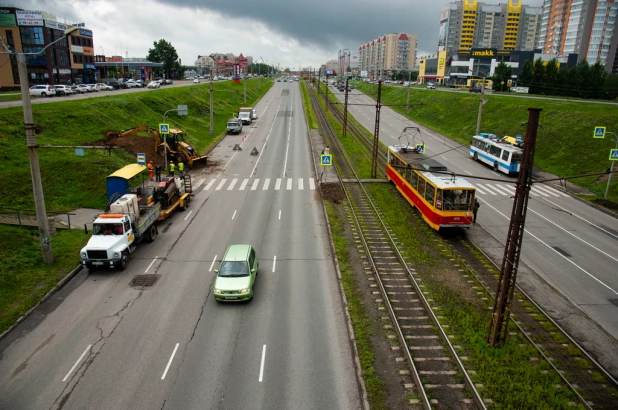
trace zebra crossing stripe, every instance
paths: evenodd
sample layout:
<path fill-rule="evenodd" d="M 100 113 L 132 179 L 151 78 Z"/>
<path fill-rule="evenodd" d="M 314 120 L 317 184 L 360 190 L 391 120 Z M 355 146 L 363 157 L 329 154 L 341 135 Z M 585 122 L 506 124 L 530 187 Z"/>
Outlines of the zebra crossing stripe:
<path fill-rule="evenodd" d="M 205 179 L 202 179 L 198 181 L 193 188 L 195 190 L 196 190 L 204 183 Z"/>
<path fill-rule="evenodd" d="M 275 186 L 275 190 L 280 190 L 281 180 L 281 178 L 277 178 L 276 181 Z"/>
<path fill-rule="evenodd" d="M 482 187 L 482 189 L 487 191 L 489 193 L 495 196 L 497 195 L 496 193 L 487 186 L 485 186 L 480 184 L 476 185 Z"/>
<path fill-rule="evenodd" d="M 569 195 L 568 195 L 563 192 L 546 185 L 543 186 L 543 187 L 550 192 L 554 192 L 556 194 L 560 194 L 556 196 L 558 196 L 569 197 Z"/>
<path fill-rule="evenodd" d="M 477 185 L 476 188 L 476 190 L 480 193 L 484 195 L 487 193 L 485 192 Z"/>
<path fill-rule="evenodd" d="M 213 179 L 209 181 L 205 188 L 205 190 L 209 190 L 215 182 L 216 180 L 217 179 Z"/>
<path fill-rule="evenodd" d="M 291 190 L 292 188 L 293 180 L 292 178 L 288 178 L 287 182 L 287 186 L 286 188 L 287 190 Z"/>
<path fill-rule="evenodd" d="M 303 182 L 303 178 L 299 178 L 298 181 L 298 186 L 299 190 L 303 190 L 304 188 Z"/>
<path fill-rule="evenodd" d="M 217 191 L 219 191 L 223 186 L 227 180 L 228 179 L 222 179 L 221 181 L 215 189 Z"/>
<path fill-rule="evenodd" d="M 545 196 L 543 197 L 548 197 L 550 196 L 534 186 L 531 187 L 531 192 L 533 191 L 538 193 L 539 194 Z"/>
<path fill-rule="evenodd" d="M 504 186 L 498 185 L 492 185 L 492 188 L 496 190 L 498 192 L 504 195 L 512 195 L 512 192 L 509 192 Z"/>
<path fill-rule="evenodd" d="M 233 189 L 235 185 L 238 180 L 239 179 L 233 179 L 230 185 L 228 186 L 227 190 L 229 191 L 233 190 Z"/>
<path fill-rule="evenodd" d="M 267 190 L 269 186 L 270 180 L 268 177 L 267 179 L 265 179 L 263 187 L 263 190 Z"/>
<path fill-rule="evenodd" d="M 315 190 L 315 183 L 313 178 L 309 178 L 310 191 L 311 190 Z"/>
<path fill-rule="evenodd" d="M 253 184 L 251 188 L 252 191 L 255 191 L 257 188 L 259 183 L 259 179 L 255 179 Z"/>
<path fill-rule="evenodd" d="M 536 189 L 542 192 L 545 192 L 551 195 L 556 197 L 560 197 L 561 196 L 551 191 L 545 186 L 537 186 Z"/>
<path fill-rule="evenodd" d="M 250 179 L 244 179 L 239 189 L 240 191 L 244 190 L 249 180 Z"/>

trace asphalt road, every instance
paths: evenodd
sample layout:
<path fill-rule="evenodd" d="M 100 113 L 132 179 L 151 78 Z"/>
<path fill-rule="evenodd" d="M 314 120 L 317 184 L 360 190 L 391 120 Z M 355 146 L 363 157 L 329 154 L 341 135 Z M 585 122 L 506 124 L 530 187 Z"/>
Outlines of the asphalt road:
<path fill-rule="evenodd" d="M 257 106 L 259 119 L 239 136 L 228 136 L 209 157 L 214 165 L 206 169 L 212 173 L 195 173 L 193 181 L 198 191 L 190 208 L 162 222 L 156 243 L 142 245 L 133 256 L 126 271 L 83 272 L 0 344 L 0 407 L 4 409 L 131 409 L 346 408 L 361 408 L 361 404 L 351 348 L 321 204 L 317 195 L 298 83 L 276 83 Z M 217 304 L 211 292 L 216 268 L 228 244 L 249 243 L 256 248 L 260 263 L 253 302 L 242 304 Z M 160 276 L 153 288 L 141 291 L 127 286 L 137 274 L 156 274 Z M 243 150 L 231 150 L 237 142 Z M 255 146 L 259 155 L 249 154 Z"/>
<path fill-rule="evenodd" d="M 618 337 L 618 220 L 558 190 L 544 184 L 533 184 L 529 203 L 521 259 L 614 337 Z M 387 107 L 381 107 L 380 140 L 386 145 L 400 145 L 399 138 L 405 126 L 416 126 L 421 128 L 421 138 L 426 145 L 428 154 L 449 167 L 453 171 L 460 174 L 501 179 L 504 183 L 467 178 L 477 187 L 477 195 L 481 204 L 477 222 L 486 231 L 501 243 L 505 243 L 512 209 L 515 178 L 494 172 L 490 167 L 474 162 L 469 155 L 468 145 L 460 146 L 443 136 L 409 120 Z M 349 112 L 369 130 L 373 130 L 375 122 L 375 100 L 354 90 L 349 97 L 349 104 L 370 104 L 374 105 L 349 105 Z M 339 93 L 335 88 L 329 86 L 329 92 L 335 91 L 335 95 L 343 102 L 343 93 Z M 418 92 L 433 92 L 436 90 L 421 90 Z M 482 132 L 492 132 L 482 128 Z"/>

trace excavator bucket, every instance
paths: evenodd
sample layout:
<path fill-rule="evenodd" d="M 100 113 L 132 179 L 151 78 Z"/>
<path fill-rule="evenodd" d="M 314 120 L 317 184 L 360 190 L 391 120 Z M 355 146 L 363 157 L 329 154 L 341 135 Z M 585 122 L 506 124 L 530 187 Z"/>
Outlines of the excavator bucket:
<path fill-rule="evenodd" d="M 194 169 L 198 168 L 202 168 L 206 166 L 207 164 L 207 156 L 203 156 L 201 157 L 197 157 L 191 158 L 188 160 L 188 164 L 190 168 Z"/>

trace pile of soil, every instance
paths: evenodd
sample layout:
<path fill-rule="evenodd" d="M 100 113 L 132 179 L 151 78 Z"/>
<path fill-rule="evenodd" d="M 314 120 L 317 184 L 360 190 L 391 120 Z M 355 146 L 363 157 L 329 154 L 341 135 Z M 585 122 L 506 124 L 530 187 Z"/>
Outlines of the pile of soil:
<path fill-rule="evenodd" d="M 125 150 L 135 156 L 139 153 L 142 153 L 146 155 L 146 161 L 152 161 L 155 166 L 158 165 L 164 166 L 164 159 L 155 149 L 155 144 L 153 138 L 149 136 L 129 135 L 131 136 L 117 137 L 119 131 L 113 130 L 105 131 L 103 138 L 93 143 L 88 143 L 88 145 L 104 146 L 109 147 L 119 147 Z"/>
<path fill-rule="evenodd" d="M 345 199 L 345 195 L 340 184 L 338 183 L 324 183 L 320 185 L 323 200 L 326 200 L 338 204 Z"/>

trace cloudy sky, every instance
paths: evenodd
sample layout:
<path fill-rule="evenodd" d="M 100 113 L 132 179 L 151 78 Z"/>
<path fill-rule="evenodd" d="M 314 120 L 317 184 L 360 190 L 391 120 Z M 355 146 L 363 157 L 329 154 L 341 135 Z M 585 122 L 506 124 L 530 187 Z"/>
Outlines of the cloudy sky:
<path fill-rule="evenodd" d="M 347 48 L 356 51 L 361 44 L 390 32 L 405 32 L 419 35 L 418 56 L 436 53 L 440 11 L 447 1 L 443 0 L 316 0 L 301 2 L 289 0 L 13 0 L 14 5 L 23 9 L 40 10 L 56 15 L 60 21 L 86 23 L 86 27 L 93 30 L 96 54 L 144 57 L 157 39 L 165 39 L 171 42 L 185 65 L 192 65 L 198 56 L 217 52 L 249 55 L 285 67 L 315 67 L 337 57 L 338 50 Z M 527 0 L 524 4 L 539 6 L 544 0 Z M 486 0 L 487 3 L 496 4 L 507 0 Z"/>

